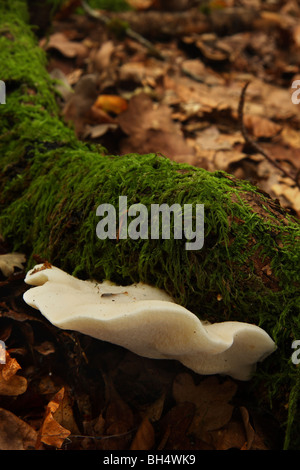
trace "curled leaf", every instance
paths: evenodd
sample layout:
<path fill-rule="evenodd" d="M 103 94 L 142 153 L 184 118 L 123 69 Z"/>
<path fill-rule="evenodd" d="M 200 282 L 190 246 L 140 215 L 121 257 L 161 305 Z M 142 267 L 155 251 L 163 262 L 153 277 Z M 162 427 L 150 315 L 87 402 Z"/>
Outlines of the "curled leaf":
<path fill-rule="evenodd" d="M 20 253 L 15 252 L 13 253 L 4 254 L 0 255 L 0 269 L 5 277 L 7 277 L 11 275 L 14 271 L 14 267 L 21 269 L 22 271 L 24 267 L 23 264 L 26 260 L 25 255 Z"/>

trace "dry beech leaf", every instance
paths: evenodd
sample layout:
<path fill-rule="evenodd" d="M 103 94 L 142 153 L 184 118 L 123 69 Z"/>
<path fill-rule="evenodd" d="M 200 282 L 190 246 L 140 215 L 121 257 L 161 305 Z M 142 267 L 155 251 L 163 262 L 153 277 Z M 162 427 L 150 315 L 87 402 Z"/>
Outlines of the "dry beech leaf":
<path fill-rule="evenodd" d="M 162 418 L 160 425 L 162 433 L 158 447 L 158 450 L 167 449 L 189 449 L 190 441 L 188 430 L 194 417 L 195 409 L 194 403 L 184 402 L 176 405 Z"/>
<path fill-rule="evenodd" d="M 58 410 L 62 403 L 64 396 L 64 388 L 61 388 L 56 394 L 52 400 L 48 403 L 43 423 L 39 432 L 39 440 L 45 444 L 59 448 L 61 447 L 65 439 L 69 436 L 71 432 L 67 429 L 60 425 L 54 418 L 54 413 Z"/>
<path fill-rule="evenodd" d="M 155 0 L 126 0 L 127 3 L 133 8 L 137 10 L 143 10 L 147 9 L 152 6 L 155 2 Z"/>
<path fill-rule="evenodd" d="M 243 421 L 247 438 L 247 441 L 245 447 L 247 450 L 251 449 L 253 442 L 255 434 L 254 430 L 250 423 L 248 410 L 244 407 L 242 406 L 240 407 L 240 411 Z"/>
<path fill-rule="evenodd" d="M 14 268 L 18 268 L 22 270 L 24 269 L 23 262 L 24 264 L 26 260 L 25 255 L 20 253 L 14 252 L 15 253 L 4 254 L 0 255 L 0 269 L 5 277 L 9 276 L 14 272 Z"/>
<path fill-rule="evenodd" d="M 16 416 L 11 412 L 4 409 L 0 408 L 0 450 L 27 450 L 31 448 L 34 449 L 36 442 L 37 438 L 37 434 L 35 430 L 28 424 Z"/>
<path fill-rule="evenodd" d="M 60 448 L 65 440 L 70 434 L 70 431 L 64 428 L 54 419 L 52 413 L 48 412 L 44 420 L 41 432 L 41 436 L 40 441 L 48 445 L 53 446 L 57 448 Z"/>
<path fill-rule="evenodd" d="M 102 94 L 104 95 L 99 95 L 94 104 L 95 107 L 107 112 L 111 112 L 115 114 L 119 114 L 126 110 L 128 105 L 126 100 L 123 98 L 117 95 L 108 95 Z"/>
<path fill-rule="evenodd" d="M 179 158 L 186 158 L 194 153 L 194 149 L 188 145 L 184 137 L 179 124 L 173 121 L 171 111 L 169 107 L 164 105 L 155 104 L 147 94 L 143 93 L 139 93 L 131 98 L 127 110 L 120 114 L 117 119 L 121 129 L 129 136 L 121 140 L 121 153 L 137 152 L 141 154 L 153 152 L 159 152 L 173 160 L 178 161 Z"/>
<path fill-rule="evenodd" d="M 300 146 L 300 138 L 299 131 L 292 128 L 288 126 L 285 126 L 282 131 L 281 133 L 281 137 L 284 145 L 285 144 L 286 144 L 298 150 L 299 150 Z M 299 155 L 298 157 L 298 162 L 299 160 Z"/>
<path fill-rule="evenodd" d="M 46 356 L 55 352 L 55 348 L 53 344 L 49 341 L 44 341 L 43 343 L 34 346 L 34 349 L 44 356 Z"/>
<path fill-rule="evenodd" d="M 218 429 L 228 423 L 231 417 L 233 409 L 232 405 L 228 403 L 232 398 L 236 392 L 237 386 L 233 381 L 229 379 L 222 383 L 219 382 L 217 377 L 210 377 L 203 380 L 199 385 L 195 385 L 192 378 L 189 374 L 185 373 L 177 376 L 174 381 L 173 386 L 173 395 L 177 403 L 188 402 L 195 404 L 196 408 L 196 413 L 190 428 L 190 432 L 200 433 L 213 430 Z"/>
<path fill-rule="evenodd" d="M 268 119 L 260 116 L 252 115 L 246 114 L 248 115 L 244 115 L 244 123 L 246 127 L 253 135 L 257 139 L 262 137 L 269 138 L 276 136 L 281 131 L 282 127 Z"/>
<path fill-rule="evenodd" d="M 148 450 L 152 449 L 153 446 L 155 441 L 155 435 L 153 427 L 149 420 L 146 418 L 144 418 L 141 423 L 135 436 L 130 447 L 130 450 Z"/>
<path fill-rule="evenodd" d="M 284 205 L 288 205 L 292 207 L 293 207 L 296 212 L 300 212 L 300 191 L 299 189 L 295 187 L 291 187 L 290 184 L 287 184 L 283 181 L 284 182 L 272 185 L 271 189 L 275 196 L 279 198 L 284 199 Z"/>
<path fill-rule="evenodd" d="M 0 395 L 9 396 L 16 396 L 22 394 L 26 391 L 27 387 L 27 382 L 26 378 L 15 374 L 20 368 L 20 366 L 16 360 L 10 357 L 8 353 L 6 353 L 6 364 L 0 364 Z"/>
<path fill-rule="evenodd" d="M 78 56 L 82 58 L 86 57 L 88 54 L 88 48 L 80 42 L 71 41 L 62 33 L 58 32 L 51 35 L 49 41 L 42 40 L 40 44 L 46 50 L 53 48 L 59 51 L 65 56 L 69 58 L 73 58 Z"/>
<path fill-rule="evenodd" d="M 96 70 L 101 71 L 103 71 L 109 67 L 111 60 L 112 55 L 115 47 L 113 41 L 109 40 L 102 44 L 100 48 L 95 52 L 92 58 L 93 63 Z"/>
<path fill-rule="evenodd" d="M 6 357 L 6 361 L 2 369 L 2 375 L 3 379 L 7 381 L 16 374 L 16 373 L 21 367 L 15 358 L 11 358 L 9 354 L 7 352 Z"/>
<path fill-rule="evenodd" d="M 0 343 L 0 364 L 4 364 L 6 361 L 6 350 L 5 346 L 3 342 L 3 340 L 1 340 Z M 10 335 L 10 330 L 9 333 Z M 2 331 L 1 333 L 3 333 Z M 3 336 L 2 337 L 3 339 Z"/>
<path fill-rule="evenodd" d="M 68 390 L 64 389 L 64 394 L 61 400 L 58 408 L 53 413 L 53 418 L 62 426 L 73 434 L 80 434 L 79 430 L 76 423 L 73 412 L 72 401 Z"/>
<path fill-rule="evenodd" d="M 230 421 L 227 426 L 217 430 L 210 432 L 208 437 L 213 443 L 215 450 L 241 449 L 245 447 L 246 437 L 244 427 L 242 422 L 234 421 Z"/>
<path fill-rule="evenodd" d="M 106 395 L 108 399 L 108 404 L 105 410 L 104 415 L 105 422 L 104 425 L 104 436 L 108 436 L 99 443 L 102 450 L 120 450 L 127 449 L 132 439 L 132 436 L 130 432 L 134 426 L 134 416 L 130 407 L 122 398 L 116 390 L 113 381 L 105 375 L 104 378 L 106 386 Z"/>
<path fill-rule="evenodd" d="M 256 432 L 250 423 L 249 413 L 247 409 L 245 407 L 241 406 L 239 409 L 243 420 L 245 431 L 247 437 L 247 441 L 244 446 L 244 449 L 249 450 L 268 450 L 268 447 L 264 444 L 263 440 Z"/>
<path fill-rule="evenodd" d="M 166 396 L 166 391 L 164 391 L 154 402 L 147 406 L 145 410 L 142 414 L 144 418 L 147 418 L 153 422 L 157 421 L 161 418 L 165 404 Z"/>

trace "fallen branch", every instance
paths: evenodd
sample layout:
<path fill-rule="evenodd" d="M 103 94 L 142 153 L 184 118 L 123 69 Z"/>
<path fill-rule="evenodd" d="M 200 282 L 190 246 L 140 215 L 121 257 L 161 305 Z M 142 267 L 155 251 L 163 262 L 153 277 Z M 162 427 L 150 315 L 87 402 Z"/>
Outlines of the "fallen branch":
<path fill-rule="evenodd" d="M 152 43 L 140 34 L 135 31 L 127 24 L 123 29 L 124 34 L 130 38 L 138 42 L 142 45 L 148 50 L 150 54 L 159 59 L 164 61 L 164 56 L 155 47 Z M 86 1 L 81 0 L 81 4 L 84 10 L 90 17 L 99 21 L 104 24 L 109 28 L 113 23 L 114 19 L 109 18 L 102 12 L 97 11 L 90 7 Z"/>
<path fill-rule="evenodd" d="M 270 156 L 263 148 L 250 137 L 245 127 L 243 118 L 244 114 L 244 106 L 246 91 L 250 83 L 251 82 L 246 82 L 243 88 L 241 93 L 240 98 L 238 109 L 238 116 L 240 129 L 246 143 L 253 149 L 258 153 L 265 157 L 268 162 L 273 166 L 279 170 L 285 176 L 293 180 L 296 185 L 300 188 L 300 184 L 297 178 L 287 171 L 272 158 Z"/>

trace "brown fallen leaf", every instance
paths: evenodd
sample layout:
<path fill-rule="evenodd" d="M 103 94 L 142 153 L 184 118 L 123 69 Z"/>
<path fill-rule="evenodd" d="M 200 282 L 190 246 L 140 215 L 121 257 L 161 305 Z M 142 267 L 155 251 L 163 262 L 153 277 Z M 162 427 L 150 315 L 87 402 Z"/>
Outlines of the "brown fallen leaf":
<path fill-rule="evenodd" d="M 62 112 L 66 121 L 70 121 L 74 124 L 75 130 L 78 136 L 80 136 L 84 130 L 86 124 L 89 120 L 90 116 L 91 108 L 97 97 L 97 79 L 96 75 L 92 74 L 88 74 L 80 78 L 75 86 L 73 95 L 67 100 L 63 109 Z"/>
<path fill-rule="evenodd" d="M 79 57 L 82 59 L 88 56 L 89 51 L 87 47 L 81 43 L 74 41 L 70 41 L 62 32 L 58 32 L 51 35 L 48 42 L 44 38 L 40 43 L 41 47 L 42 47 L 46 50 L 53 48 L 60 52 L 66 57 L 70 58 Z"/>
<path fill-rule="evenodd" d="M 104 415 L 105 422 L 104 429 L 104 435 L 106 438 L 99 442 L 99 447 L 103 450 L 120 450 L 127 449 L 132 437 L 131 432 L 134 427 L 134 416 L 130 407 L 122 398 L 116 390 L 113 381 L 105 375 L 104 377 L 106 386 L 106 394 L 108 402 Z"/>
<path fill-rule="evenodd" d="M 160 426 L 162 434 L 160 437 L 160 442 L 158 446 L 158 450 L 181 449 L 187 449 L 190 445 L 190 439 L 187 432 L 194 416 L 195 410 L 194 404 L 190 403 L 180 403 L 173 407 L 162 419 L 160 423 Z"/>
<path fill-rule="evenodd" d="M 93 66 L 95 70 L 100 72 L 104 71 L 109 67 L 111 60 L 115 47 L 113 41 L 109 40 L 105 42 L 104 42 L 99 49 L 93 51 L 90 56 L 89 60 L 91 61 Z"/>
<path fill-rule="evenodd" d="M 244 427 L 242 422 L 238 421 L 232 420 L 224 427 L 220 429 L 213 431 L 209 433 L 208 437 L 213 445 L 215 450 L 241 449 L 244 447 L 247 440 Z"/>
<path fill-rule="evenodd" d="M 150 450 L 153 448 L 155 441 L 155 435 L 153 427 L 148 418 L 144 418 L 141 423 L 135 436 L 131 444 L 130 449 L 131 450 Z"/>
<path fill-rule="evenodd" d="M 2 371 L 1 369 L 3 379 L 7 381 L 16 374 L 16 373 L 21 367 L 15 358 L 11 358 L 9 354 L 10 353 L 6 353 L 6 360 L 4 365 L 3 366 Z"/>
<path fill-rule="evenodd" d="M 241 414 L 247 438 L 247 441 L 244 447 L 248 450 L 268 450 L 268 448 L 265 444 L 262 437 L 257 433 L 251 424 L 248 410 L 243 406 L 242 405 L 239 409 Z"/>
<path fill-rule="evenodd" d="M 19 253 L 15 252 L 16 253 L 12 253 L 4 254 L 0 255 L 0 269 L 5 277 L 9 276 L 13 273 L 15 268 L 19 268 L 19 269 L 23 270 L 24 268 L 23 264 L 25 263 L 26 259 L 24 254 Z"/>
<path fill-rule="evenodd" d="M 55 352 L 55 348 L 53 344 L 49 341 L 44 341 L 43 343 L 34 346 L 34 349 L 44 356 L 46 356 Z"/>
<path fill-rule="evenodd" d="M 277 183 L 271 186 L 272 193 L 277 197 L 284 206 L 292 207 L 296 212 L 300 214 L 300 189 L 296 187 L 292 187 L 293 183 L 287 178 L 282 178 L 280 183 Z"/>
<path fill-rule="evenodd" d="M 129 136 L 121 140 L 121 153 L 139 152 L 141 154 L 145 153 L 158 152 L 173 160 L 178 161 L 179 158 L 187 157 L 194 154 L 194 149 L 187 144 L 183 136 L 180 126 L 172 120 L 171 109 L 167 106 L 153 103 L 150 97 L 146 93 L 141 93 L 132 97 L 126 110 L 117 117 L 121 129 Z"/>
<path fill-rule="evenodd" d="M 194 433 L 200 438 L 204 432 L 218 429 L 228 423 L 232 415 L 233 407 L 229 402 L 236 392 L 237 386 L 230 378 L 222 383 L 215 376 L 204 379 L 199 385 L 195 385 L 191 375 L 184 373 L 177 376 L 174 381 L 173 386 L 173 396 L 177 403 L 188 402 L 193 403 L 196 407 L 196 412 L 190 427 L 189 431 Z"/>
<path fill-rule="evenodd" d="M 94 104 L 90 109 L 88 114 L 87 115 L 87 121 L 91 124 L 115 124 L 116 126 L 115 119 L 115 118 L 102 109 L 97 107 Z M 86 126 L 86 131 L 88 127 L 88 123 Z"/>
<path fill-rule="evenodd" d="M 7 351 L 4 365 L 0 363 L 0 395 L 11 396 L 16 396 L 22 394 L 26 391 L 27 387 L 27 379 L 24 377 L 15 374 L 21 368 L 16 359 L 11 358 Z"/>
<path fill-rule="evenodd" d="M 283 127 L 275 123 L 268 119 L 261 116 L 255 115 L 246 114 L 244 117 L 244 122 L 245 126 L 253 135 L 257 139 L 262 137 L 269 138 L 273 137 L 279 134 L 282 128 Z"/>
<path fill-rule="evenodd" d="M 5 341 L 1 339 L 0 342 L 0 364 L 5 364 L 6 360 L 6 350 L 4 342 Z M 3 338 L 3 335 L 1 335 L 1 338 Z"/>
<path fill-rule="evenodd" d="M 102 136 L 111 131 L 113 132 L 117 130 L 118 127 L 117 124 L 111 123 L 102 123 L 104 124 L 99 124 L 95 126 L 93 126 L 87 125 L 84 134 L 83 132 L 83 137 L 84 139 L 88 137 L 91 139 L 97 139 Z"/>
<path fill-rule="evenodd" d="M 48 445 L 53 446 L 57 448 L 60 448 L 65 440 L 70 434 L 70 431 L 69 431 L 63 427 L 54 419 L 52 414 L 48 411 L 43 423 L 41 433 L 40 441 Z"/>
<path fill-rule="evenodd" d="M 80 434 L 79 430 L 74 417 L 73 408 L 73 403 L 68 389 L 64 388 L 64 394 L 61 401 L 59 406 L 53 413 L 53 418 L 62 426 L 73 434 Z"/>
<path fill-rule="evenodd" d="M 153 5 L 155 1 L 156 0 L 126 0 L 126 4 L 127 3 L 133 8 L 137 10 L 143 10 L 147 9 Z"/>
<path fill-rule="evenodd" d="M 72 432 L 66 429 L 58 423 L 54 417 L 55 412 L 62 406 L 65 391 L 64 387 L 58 391 L 53 398 L 48 404 L 46 410 L 44 419 L 41 427 L 38 434 L 38 439 L 37 448 L 39 448 L 41 442 L 48 445 L 60 448 L 65 440 Z"/>
<path fill-rule="evenodd" d="M 37 432 L 28 424 L 16 416 L 11 412 L 7 410 L 0 408 L 0 450 L 23 450 L 34 449 L 36 443 L 37 437 Z"/>
<path fill-rule="evenodd" d="M 126 110 L 128 106 L 127 101 L 123 98 L 117 95 L 108 95 L 102 94 L 104 95 L 99 95 L 94 104 L 94 106 L 105 111 L 110 113 L 119 114 Z"/>

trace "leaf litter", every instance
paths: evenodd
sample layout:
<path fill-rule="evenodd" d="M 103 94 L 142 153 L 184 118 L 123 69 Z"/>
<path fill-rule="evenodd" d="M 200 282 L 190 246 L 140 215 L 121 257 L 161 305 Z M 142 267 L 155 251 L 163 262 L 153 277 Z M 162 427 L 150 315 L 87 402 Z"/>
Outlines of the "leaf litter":
<path fill-rule="evenodd" d="M 160 152 L 170 159 L 213 170 L 224 170 L 240 178 L 249 179 L 296 215 L 300 215 L 300 191 L 293 181 L 285 177 L 261 155 L 248 148 L 239 129 L 238 104 L 244 82 L 250 81 L 244 108 L 244 124 L 251 137 L 273 158 L 295 176 L 300 170 L 299 112 L 291 97 L 291 83 L 299 77 L 299 5 L 294 1 L 266 3 L 259 1 L 224 1 L 215 9 L 213 1 L 205 3 L 213 21 L 203 23 L 203 13 L 194 2 L 130 1 L 133 10 L 125 13 L 107 13 L 129 22 L 138 33 L 147 36 L 161 56 L 157 57 L 141 42 L 127 36 L 120 38 L 105 25 L 86 15 L 78 14 L 70 7 L 54 21 L 52 33 L 39 44 L 48 52 L 49 73 L 60 81 L 57 87 L 63 117 L 73 126 L 79 138 L 102 145 L 109 153 Z M 0 449 L 25 449 L 176 450 L 275 449 L 281 445 L 280 416 L 272 416 L 257 407 L 258 392 L 237 381 L 218 376 L 204 377 L 193 373 L 174 361 L 157 361 L 139 357 L 117 346 L 100 342 L 82 335 L 58 330 L 22 302 L 25 257 L 21 254 L 8 253 L 1 239 L 0 268 L 2 272 L 0 280 L 0 346 L 5 342 L 5 363 L 0 365 Z"/>

